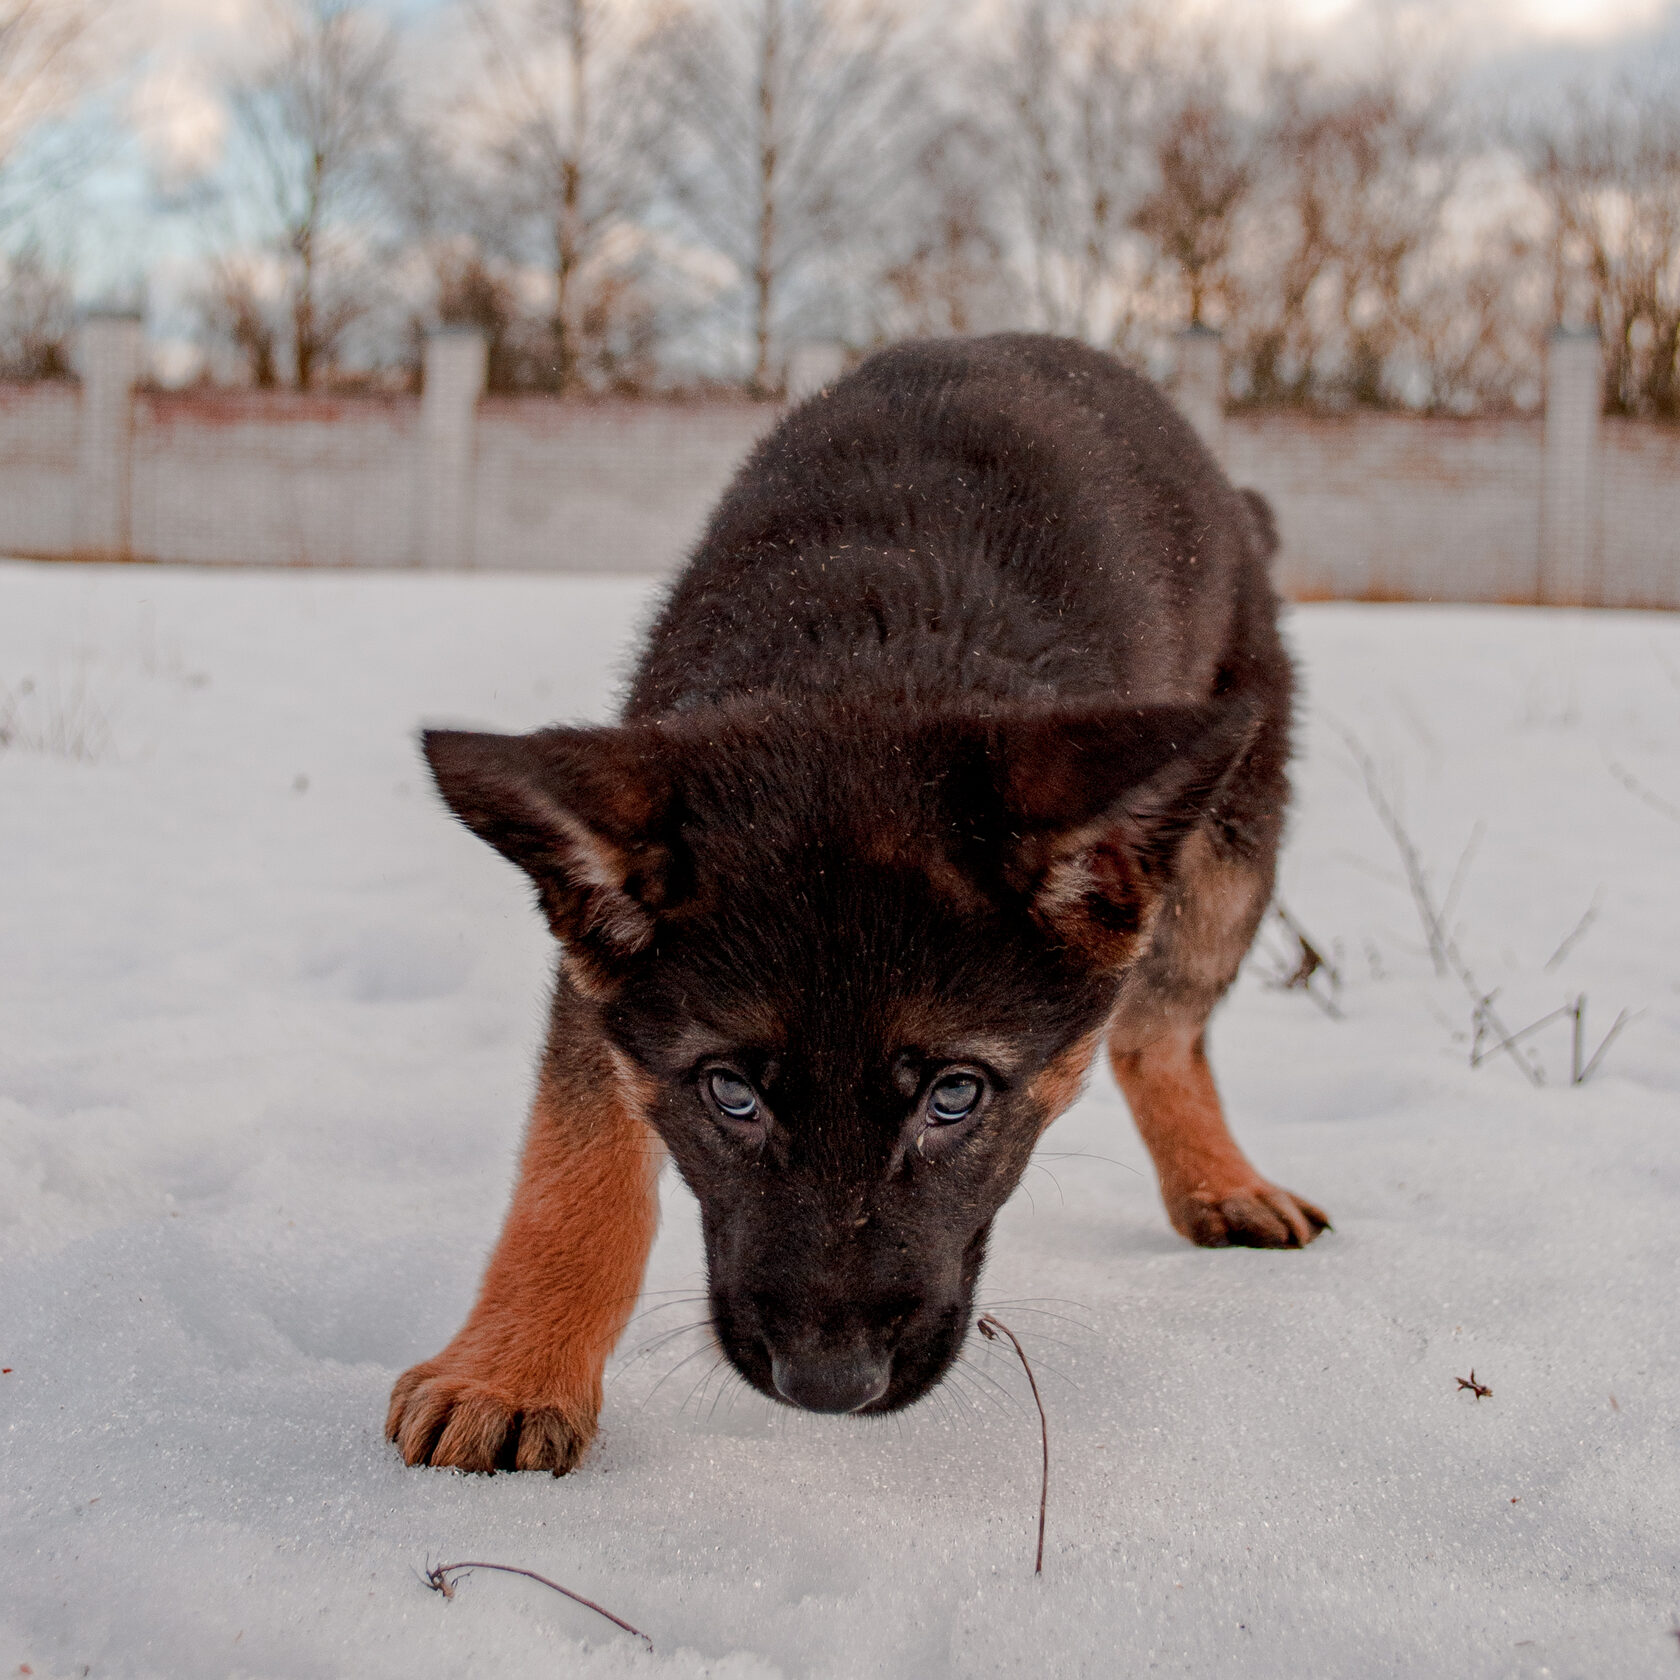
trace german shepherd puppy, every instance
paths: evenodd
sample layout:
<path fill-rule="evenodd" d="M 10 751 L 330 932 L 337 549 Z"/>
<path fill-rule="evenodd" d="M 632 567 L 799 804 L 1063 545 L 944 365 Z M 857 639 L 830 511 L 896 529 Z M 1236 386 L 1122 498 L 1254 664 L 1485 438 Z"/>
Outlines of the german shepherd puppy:
<path fill-rule="evenodd" d="M 966 1336 L 991 1224 L 1048 1124 L 1075 1099 L 1098 1044 L 1106 1045 L 1180 1234 L 1201 1245 L 1304 1246 L 1329 1224 L 1322 1211 L 1262 1178 L 1229 1135 L 1206 1054 L 1205 1022 L 1235 975 L 1269 899 L 1286 802 L 1292 680 L 1267 571 L 1276 538 L 1263 500 L 1234 491 L 1189 427 L 1151 385 L 1106 356 L 1067 340 L 1016 335 L 891 348 L 786 417 L 739 471 L 653 627 L 618 726 L 547 729 L 524 736 L 428 731 L 424 747 L 443 797 L 465 823 L 528 874 L 562 950 L 539 1083 L 511 1208 L 470 1317 L 450 1345 L 396 1382 L 386 1427 L 409 1465 L 570 1471 L 595 1435 L 604 1364 L 635 1302 L 657 1222 L 656 1176 L 667 1151 L 700 1202 L 716 1340 L 746 1381 L 779 1401 L 816 1411 L 882 1413 L 909 1405 L 941 1380 Z"/>

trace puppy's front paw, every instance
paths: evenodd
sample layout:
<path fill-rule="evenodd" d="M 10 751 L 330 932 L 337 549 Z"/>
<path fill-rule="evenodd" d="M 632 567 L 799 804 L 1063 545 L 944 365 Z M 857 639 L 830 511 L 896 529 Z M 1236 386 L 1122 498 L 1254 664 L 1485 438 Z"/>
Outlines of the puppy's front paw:
<path fill-rule="evenodd" d="M 1327 1215 L 1319 1208 L 1288 1191 L 1258 1179 L 1250 1184 L 1218 1191 L 1199 1188 L 1168 1200 L 1171 1222 L 1180 1234 L 1202 1247 L 1236 1246 L 1277 1248 L 1304 1247 L 1332 1225 Z"/>
<path fill-rule="evenodd" d="M 386 1425 L 387 1438 L 397 1443 L 406 1464 L 489 1472 L 498 1469 L 547 1470 L 558 1476 L 575 1468 L 596 1433 L 599 1399 L 566 1402 L 555 1397 L 519 1398 L 450 1361 L 446 1355 L 407 1370 L 393 1387 Z"/>

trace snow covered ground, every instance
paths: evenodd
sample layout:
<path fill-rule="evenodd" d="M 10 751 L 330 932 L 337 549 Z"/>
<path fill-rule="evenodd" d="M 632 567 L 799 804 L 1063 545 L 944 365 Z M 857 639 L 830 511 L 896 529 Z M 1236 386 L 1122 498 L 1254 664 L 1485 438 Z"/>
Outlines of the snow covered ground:
<path fill-rule="evenodd" d="M 406 1471 L 379 1434 L 390 1380 L 457 1327 L 502 1209 L 538 1038 L 549 955 L 519 876 L 447 818 L 421 776 L 410 733 L 423 718 L 508 728 L 605 714 L 649 588 L 576 579 L 212 573 L 0 566 L 0 1047 L 0 1674 L 201 1676 L 854 1675 L 1631 1676 L 1680 1675 L 1680 1238 L 1680 621 L 1652 616 L 1321 606 L 1291 615 L 1310 708 L 1283 898 L 1341 968 L 1340 1020 L 1262 978 L 1285 954 L 1257 955 L 1216 1027 L 1216 1058 L 1237 1131 L 1263 1169 L 1329 1208 L 1337 1229 L 1305 1253 L 1197 1252 L 1169 1232 L 1140 1146 L 1105 1072 L 1054 1131 L 999 1227 L 984 1295 L 1037 1358 L 1054 1434 L 1044 1578 L 1031 1576 L 1039 1443 L 1019 1368 L 978 1343 L 958 1382 L 900 1419 L 862 1423 L 789 1414 L 723 1380 L 696 1329 L 699 1250 L 690 1199 L 673 1181 L 645 1306 L 610 1377 L 601 1446 L 572 1478 Z M 1467 990 L 1433 970 L 1397 857 L 1338 727 L 1361 742 L 1443 894 L 1478 823 L 1451 917 L 1460 956 L 1513 1030 L 1586 993 L 1588 1052 L 1624 1008 L 1639 1012 L 1583 1087 L 1569 1087 L 1570 1026 L 1537 1032 L 1543 1087 L 1501 1055 L 1472 1070 Z M 532 1567 L 598 1599 L 652 1634 L 655 1654 L 532 1582 L 480 1572 L 446 1601 L 420 1584 L 417 1566 L 466 1557 Z"/>

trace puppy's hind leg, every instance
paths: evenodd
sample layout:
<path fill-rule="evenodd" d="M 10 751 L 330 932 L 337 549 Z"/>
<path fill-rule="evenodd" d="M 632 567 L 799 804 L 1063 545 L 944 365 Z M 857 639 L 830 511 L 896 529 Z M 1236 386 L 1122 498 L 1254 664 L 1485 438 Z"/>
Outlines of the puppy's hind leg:
<path fill-rule="evenodd" d="M 1153 947 L 1128 985 L 1109 1032 L 1112 1067 L 1156 1167 L 1168 1218 L 1179 1233 L 1200 1246 L 1303 1247 L 1331 1225 L 1327 1216 L 1310 1202 L 1267 1181 L 1250 1163 L 1230 1133 L 1206 1052 L 1205 1023 L 1212 1008 L 1232 981 L 1270 893 L 1270 875 L 1246 860 L 1221 857 L 1204 836 L 1189 844 L 1181 878 L 1164 906 Z"/>
<path fill-rule="evenodd" d="M 657 1179 L 664 1148 L 644 1120 L 635 1078 L 606 1045 L 596 1015 L 562 972 L 557 983 L 553 1024 L 509 1212 L 468 1320 L 440 1355 L 408 1370 L 393 1388 L 386 1427 L 407 1462 L 467 1470 L 546 1469 L 558 1475 L 574 1468 L 596 1433 L 605 1360 L 622 1332 L 638 1293 L 657 1225 Z"/>

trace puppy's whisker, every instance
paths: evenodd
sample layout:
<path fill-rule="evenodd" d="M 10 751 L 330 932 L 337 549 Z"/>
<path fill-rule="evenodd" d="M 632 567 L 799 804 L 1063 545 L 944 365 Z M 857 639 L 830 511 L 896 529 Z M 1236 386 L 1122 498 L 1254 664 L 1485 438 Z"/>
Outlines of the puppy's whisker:
<path fill-rule="evenodd" d="M 1059 1205 L 1065 1206 L 1065 1197 L 1060 1182 L 1050 1170 L 1034 1158 L 1027 1163 L 1029 1167 L 1044 1173 L 1058 1190 Z"/>
<path fill-rule="evenodd" d="M 975 1404 L 964 1378 L 964 1373 L 954 1364 L 946 1372 L 938 1391 L 946 1403 L 948 1410 L 973 1413 Z"/>
<path fill-rule="evenodd" d="M 663 1347 L 685 1335 L 711 1329 L 711 1319 L 704 1319 L 661 1332 L 647 1338 L 633 1348 L 621 1351 L 616 1357 L 615 1367 L 622 1370 L 643 1361 Z"/>
<path fill-rule="evenodd" d="M 644 1410 L 672 1377 L 686 1366 L 710 1352 L 716 1352 L 715 1344 L 709 1343 L 697 1349 L 673 1366 L 662 1375 L 642 1401 L 637 1410 Z"/>
<path fill-rule="evenodd" d="M 743 1392 L 750 1393 L 754 1392 L 736 1370 L 731 1366 L 720 1389 L 720 1397 L 727 1396 L 728 1403 L 725 1409 L 725 1421 L 732 1419 L 735 1408 Z"/>
<path fill-rule="evenodd" d="M 971 1375 L 989 1384 L 1009 1407 L 1020 1410 L 1020 1402 L 1014 1394 L 975 1361 L 967 1357 L 966 1353 L 959 1353 L 957 1362 L 966 1368 Z"/>
<path fill-rule="evenodd" d="M 1036 1304 L 1036 1300 L 1058 1298 L 1029 1298 L 1020 1300 L 999 1300 L 977 1303 L 985 1313 L 999 1306 L 1010 1309 L 1014 1316 L 1019 1316 L 1023 1313 L 1055 1319 L 1093 1334 L 1097 1327 L 1091 1322 L 1065 1314 L 1053 1312 Z M 1060 1304 L 1084 1307 L 1084 1303 L 1067 1301 Z"/>
<path fill-rule="evenodd" d="M 1035 1345 L 1047 1345 L 1057 1347 L 1069 1351 L 1076 1351 L 1076 1344 L 1062 1338 L 1051 1337 L 1040 1332 L 1034 1332 Z M 991 1308 L 987 1308 L 988 1313 Z"/>
<path fill-rule="evenodd" d="M 675 1298 L 647 1308 L 633 1315 L 627 1324 L 634 1324 L 645 1318 L 686 1305 L 704 1304 L 710 1299 L 704 1294 L 685 1294 L 675 1296 Z"/>
<path fill-rule="evenodd" d="M 690 1404 L 703 1392 L 726 1362 L 726 1356 L 720 1353 L 712 1366 L 708 1369 L 677 1410 L 677 1416 L 682 1417 Z M 696 1418 L 698 1421 L 698 1407 L 696 1407 Z"/>
<path fill-rule="evenodd" d="M 729 1420 L 735 1404 L 741 1396 L 741 1390 L 747 1387 L 746 1379 L 731 1365 L 724 1373 L 724 1379 L 717 1386 L 717 1393 L 712 1396 L 711 1410 L 706 1412 L 706 1420 L 709 1424 L 717 1413 L 717 1403 L 728 1396 L 729 1402 L 724 1408 L 724 1420 Z"/>
<path fill-rule="evenodd" d="M 1063 1151 L 1059 1152 L 1043 1152 L 1046 1160 L 1086 1159 L 1108 1164 L 1147 1180 L 1151 1175 L 1134 1165 L 1108 1157 L 1081 1151 Z"/>
<path fill-rule="evenodd" d="M 972 1425 L 974 1408 L 967 1398 L 966 1392 L 956 1380 L 958 1373 L 949 1370 L 946 1374 L 948 1381 L 942 1383 L 926 1397 L 931 1400 L 937 1400 L 942 1418 L 948 1427 L 955 1428 L 961 1425 Z"/>
<path fill-rule="evenodd" d="M 1071 1389 L 1078 1392 L 1078 1384 L 1059 1369 L 1047 1365 L 1041 1360 L 1035 1358 L 1033 1371 L 1055 1376 Z M 978 1363 L 971 1361 L 975 1369 L 980 1370 L 982 1375 L 987 1374 Z M 999 1352 L 993 1347 L 985 1350 L 992 1353 Z M 1006 1368 L 1014 1369 L 1006 1359 Z"/>

